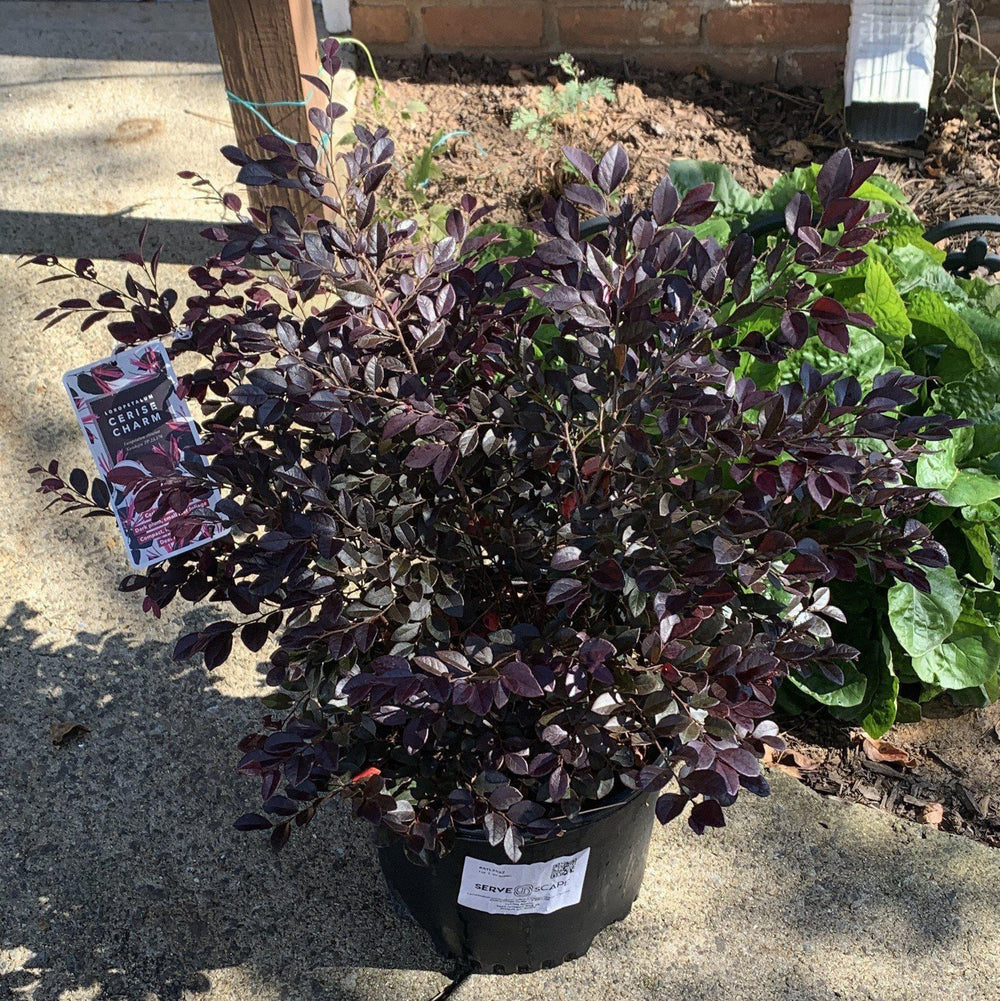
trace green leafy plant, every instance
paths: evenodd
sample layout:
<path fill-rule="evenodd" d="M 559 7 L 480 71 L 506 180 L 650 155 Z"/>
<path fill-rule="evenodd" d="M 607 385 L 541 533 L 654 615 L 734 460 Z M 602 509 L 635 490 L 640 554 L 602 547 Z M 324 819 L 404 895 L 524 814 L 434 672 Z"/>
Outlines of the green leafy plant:
<path fill-rule="evenodd" d="M 416 222 L 419 230 L 433 240 L 443 239 L 446 234 L 446 221 L 450 209 L 449 205 L 432 201 L 428 188 L 444 175 L 439 161 L 446 153 L 452 140 L 465 135 L 464 131 L 447 132 L 440 128 L 430 136 L 407 170 L 401 170 L 403 181 L 403 193 L 399 195 L 383 195 L 378 200 L 380 210 L 399 219 L 409 218 Z"/>
<path fill-rule="evenodd" d="M 451 136 L 440 129 L 435 131 L 413 162 L 412 166 L 406 174 L 406 188 L 415 199 L 426 200 L 426 188 L 431 181 L 440 179 L 443 175 L 438 159 L 446 149 L 448 140 Z"/>
<path fill-rule="evenodd" d="M 951 566 L 929 571 L 930 594 L 919 594 L 905 582 L 887 586 L 868 580 L 834 591 L 836 601 L 846 611 L 849 625 L 835 627 L 835 634 L 864 652 L 856 668 L 846 670 L 843 685 L 791 676 L 781 692 L 785 708 L 795 713 L 818 702 L 840 718 L 861 723 L 869 733 L 880 737 L 894 722 L 920 718 L 920 704 L 944 692 L 959 705 L 984 705 L 1000 696 L 1000 364 L 1000 289 L 979 278 L 955 278 L 941 267 L 945 254 L 922 238 L 924 228 L 897 187 L 874 175 L 854 195 L 869 202 L 882 218 L 865 259 L 842 274 L 821 279 L 818 288 L 850 309 L 864 311 L 876 321 L 872 329 L 851 328 L 851 354 L 841 356 L 814 336 L 776 365 L 745 354 L 741 371 L 763 387 L 774 388 L 792 379 L 804 361 L 825 373 L 841 372 L 855 376 L 866 388 L 887 371 L 899 369 L 930 377 L 910 413 L 950 413 L 973 422 L 916 462 L 916 483 L 934 492 L 934 503 L 925 517 L 949 555 Z M 669 174 L 680 192 L 714 182 L 718 211 L 702 234 L 724 239 L 766 213 L 788 212 L 796 191 L 805 190 L 818 211 L 817 166 L 800 167 L 779 179 L 770 190 L 754 198 L 720 165 L 675 160 Z M 761 237 L 773 244 L 779 237 Z"/>
<path fill-rule="evenodd" d="M 569 53 L 563 53 L 551 60 L 553 65 L 561 69 L 568 78 L 567 82 L 559 87 L 547 86 L 538 93 L 537 107 L 518 109 L 512 117 L 510 126 L 513 131 L 524 131 L 532 141 L 547 144 L 552 140 L 555 124 L 567 117 L 579 118 L 579 113 L 597 98 L 609 103 L 614 101 L 613 81 L 603 76 L 585 79 L 583 69 Z"/>

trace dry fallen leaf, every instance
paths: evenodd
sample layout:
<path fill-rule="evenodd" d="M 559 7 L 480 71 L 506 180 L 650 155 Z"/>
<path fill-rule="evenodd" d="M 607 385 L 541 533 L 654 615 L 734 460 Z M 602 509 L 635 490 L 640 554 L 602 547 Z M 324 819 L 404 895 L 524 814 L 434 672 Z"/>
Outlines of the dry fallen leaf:
<path fill-rule="evenodd" d="M 804 772 L 814 771 L 819 767 L 817 763 L 802 751 L 790 748 L 777 752 L 769 747 L 765 747 L 764 763 L 769 765 L 800 780 Z"/>
<path fill-rule="evenodd" d="M 923 823 L 938 829 L 944 818 L 944 807 L 941 803 L 935 802 L 931 802 L 924 807 L 922 812 L 921 819 Z"/>
<path fill-rule="evenodd" d="M 526 83 L 534 80 L 535 76 L 534 72 L 519 65 L 512 65 L 508 70 L 508 75 L 511 80 L 516 83 Z"/>
<path fill-rule="evenodd" d="M 915 766 L 916 762 L 908 752 L 892 744 L 887 741 L 865 737 L 863 741 L 863 751 L 870 761 L 883 762 L 898 765 L 903 768 L 911 768 Z"/>
<path fill-rule="evenodd" d="M 59 746 L 74 738 L 89 732 L 89 728 L 82 724 L 70 721 L 53 722 L 50 726 L 50 737 L 54 745 Z"/>
<path fill-rule="evenodd" d="M 783 156 L 790 161 L 792 165 L 797 165 L 813 161 L 813 152 L 807 145 L 798 140 L 790 139 L 769 151 L 771 155 L 778 155 Z"/>

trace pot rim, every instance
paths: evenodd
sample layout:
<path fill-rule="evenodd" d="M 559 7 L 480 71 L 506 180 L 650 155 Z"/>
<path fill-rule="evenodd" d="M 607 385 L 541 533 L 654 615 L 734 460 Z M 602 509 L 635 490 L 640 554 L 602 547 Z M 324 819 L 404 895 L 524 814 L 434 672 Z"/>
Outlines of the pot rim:
<path fill-rule="evenodd" d="M 552 818 L 560 827 L 559 832 L 543 837 L 529 834 L 525 836 L 525 844 L 541 843 L 558 839 L 566 830 L 575 830 L 595 822 L 603 817 L 608 811 L 623 808 L 638 798 L 655 794 L 659 790 L 622 787 L 587 809 L 582 809 L 576 818 L 569 818 L 565 814 Z M 483 826 L 465 825 L 455 825 L 456 836 L 462 840 L 480 842 L 488 841 Z"/>

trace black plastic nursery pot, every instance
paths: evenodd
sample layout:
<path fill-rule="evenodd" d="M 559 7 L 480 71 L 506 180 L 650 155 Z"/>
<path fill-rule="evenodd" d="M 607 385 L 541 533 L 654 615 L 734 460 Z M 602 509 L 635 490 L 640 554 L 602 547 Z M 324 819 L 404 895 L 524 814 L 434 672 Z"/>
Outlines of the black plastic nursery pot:
<path fill-rule="evenodd" d="M 576 821 L 564 820 L 559 836 L 526 841 L 518 864 L 511 863 L 501 846 L 491 847 L 482 831 L 470 830 L 457 838 L 449 854 L 427 866 L 410 862 L 401 843 L 378 849 L 385 880 L 442 953 L 485 973 L 524 973 L 555 966 L 585 954 L 597 932 L 627 916 L 638 894 L 645 869 L 657 792 L 646 792 L 582 813 Z"/>

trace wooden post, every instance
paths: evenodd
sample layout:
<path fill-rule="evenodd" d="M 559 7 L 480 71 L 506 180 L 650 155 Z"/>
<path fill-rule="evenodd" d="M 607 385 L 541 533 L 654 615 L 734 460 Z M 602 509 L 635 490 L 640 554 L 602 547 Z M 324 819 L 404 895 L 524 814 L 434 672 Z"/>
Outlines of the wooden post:
<path fill-rule="evenodd" d="M 311 0 L 210 0 L 210 8 L 226 89 L 253 104 L 308 101 L 308 106 L 259 107 L 259 112 L 284 136 L 302 142 L 313 141 L 314 132 L 307 118 L 308 107 L 325 107 L 326 99 L 300 76 L 305 73 L 319 76 L 320 66 L 314 10 Z M 322 215 L 322 206 L 302 191 L 270 187 L 248 189 L 251 204 L 259 208 L 266 202 L 285 205 L 302 221 L 308 212 Z M 263 154 L 255 139 L 268 131 L 267 127 L 245 107 L 230 101 L 238 144 L 252 154 Z"/>

